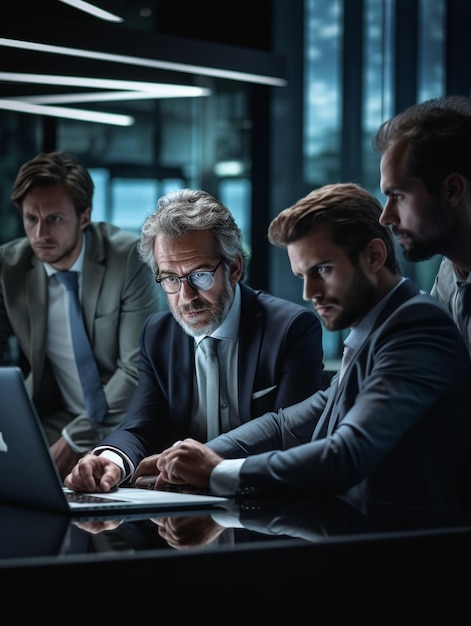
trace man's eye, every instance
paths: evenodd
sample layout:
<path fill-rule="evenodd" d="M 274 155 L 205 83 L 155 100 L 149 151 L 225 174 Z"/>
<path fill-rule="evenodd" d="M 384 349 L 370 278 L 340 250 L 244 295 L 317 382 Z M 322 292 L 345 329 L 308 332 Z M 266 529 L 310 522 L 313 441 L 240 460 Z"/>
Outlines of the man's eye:
<path fill-rule="evenodd" d="M 179 280 L 177 276 L 167 276 L 169 277 L 165 277 L 163 280 L 167 281 L 170 284 L 174 284 L 178 282 Z"/>

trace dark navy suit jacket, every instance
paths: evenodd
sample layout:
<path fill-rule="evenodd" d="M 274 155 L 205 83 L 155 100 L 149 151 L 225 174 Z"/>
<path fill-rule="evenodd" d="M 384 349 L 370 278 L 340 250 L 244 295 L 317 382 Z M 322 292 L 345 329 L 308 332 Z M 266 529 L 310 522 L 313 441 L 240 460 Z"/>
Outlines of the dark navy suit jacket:
<path fill-rule="evenodd" d="M 241 312 L 239 338 L 238 379 L 239 419 L 244 423 L 265 413 L 294 404 L 307 397 L 320 388 L 323 368 L 322 329 L 317 315 L 311 309 L 273 296 L 240 283 L 241 295 Z M 144 326 L 141 337 L 141 358 L 138 387 L 129 408 L 127 416 L 120 426 L 100 444 L 114 446 L 126 453 L 135 465 L 145 456 L 159 452 L 178 440 L 189 436 L 192 407 L 195 362 L 193 337 L 189 336 L 175 320 L 171 311 L 150 315 Z"/>
<path fill-rule="evenodd" d="M 443 510 L 468 508 L 471 497 L 471 368 L 467 350 L 455 324 L 445 308 L 428 294 L 421 293 L 411 280 L 407 278 L 389 298 L 364 343 L 353 358 L 340 383 L 337 373 L 328 389 L 317 393 L 300 403 L 275 414 L 269 414 L 213 439 L 208 445 L 225 458 L 247 457 L 241 469 L 240 484 L 242 496 L 259 496 L 263 494 L 305 494 L 321 496 L 349 493 L 402 505 L 427 507 Z"/>

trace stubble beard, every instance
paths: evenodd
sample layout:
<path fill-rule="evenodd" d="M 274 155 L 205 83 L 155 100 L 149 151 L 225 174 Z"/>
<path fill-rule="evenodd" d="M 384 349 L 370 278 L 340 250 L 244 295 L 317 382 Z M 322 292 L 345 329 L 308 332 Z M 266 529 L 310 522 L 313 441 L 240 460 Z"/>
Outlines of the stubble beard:
<path fill-rule="evenodd" d="M 189 305 L 184 305 L 175 309 L 171 307 L 174 317 L 177 322 L 187 334 L 193 337 L 204 335 L 210 335 L 215 329 L 219 327 L 226 317 L 232 304 L 234 294 L 233 289 L 228 277 L 226 277 L 223 290 L 217 302 L 211 307 L 212 311 L 209 320 L 204 323 L 188 324 L 183 317 L 184 312 L 199 311 L 203 311 L 209 309 L 204 301 L 199 299 Z"/>

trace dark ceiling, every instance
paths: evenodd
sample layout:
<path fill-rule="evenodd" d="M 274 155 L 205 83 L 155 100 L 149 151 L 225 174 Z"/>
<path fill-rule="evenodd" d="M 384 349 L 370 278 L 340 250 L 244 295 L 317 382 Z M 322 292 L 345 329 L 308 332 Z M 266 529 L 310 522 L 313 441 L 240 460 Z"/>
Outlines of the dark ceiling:
<path fill-rule="evenodd" d="M 29 4 L 26 14 L 22 3 L 14 2 L 2 9 L 3 18 L 0 27 L 0 37 L 121 54 L 162 59 L 179 63 L 192 63 L 243 71 L 254 71 L 270 76 L 283 75 L 283 61 L 271 52 L 271 21 L 272 1 L 258 0 L 256 15 L 252 15 L 253 1 L 242 0 L 230 6 L 208 0 L 171 2 L 167 0 L 94 0 L 94 5 L 124 17 L 124 23 L 106 22 L 69 6 L 58 0 L 43 0 Z M 0 46 L 0 72 L 16 72 L 38 74 L 52 74 L 187 84 L 202 84 L 196 73 L 191 73 L 135 66 Z M 34 85 L 3 80 L 0 84 L 0 97 L 19 97 L 33 95 L 58 93 L 58 87 L 47 85 Z M 60 93 L 84 91 L 82 87 L 59 88 Z"/>

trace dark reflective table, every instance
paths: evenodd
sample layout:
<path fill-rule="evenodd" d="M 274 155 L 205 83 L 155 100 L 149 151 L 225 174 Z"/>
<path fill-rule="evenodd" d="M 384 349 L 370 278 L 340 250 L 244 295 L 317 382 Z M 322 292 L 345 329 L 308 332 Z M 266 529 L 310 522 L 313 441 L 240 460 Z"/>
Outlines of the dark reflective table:
<path fill-rule="evenodd" d="M 235 604 L 258 601 L 264 608 L 263 616 L 279 617 L 279 611 L 289 607 L 291 613 L 308 609 L 314 599 L 339 598 L 349 593 L 373 595 L 377 600 L 384 595 L 396 608 L 406 600 L 416 602 L 426 593 L 427 605 L 446 601 L 448 618 L 469 595 L 470 576 L 467 572 L 471 545 L 471 517 L 401 507 L 375 502 L 358 504 L 341 498 L 322 500 L 271 499 L 233 503 L 210 511 L 187 511 L 142 515 L 129 519 L 74 519 L 41 511 L 0 506 L 0 579 L 3 605 L 19 589 L 48 588 L 52 593 L 89 600 L 91 591 L 101 598 L 140 598 L 164 602 L 179 616 L 193 616 L 196 608 L 219 606 L 226 611 Z M 108 604 L 104 616 L 124 609 L 122 602 Z"/>

